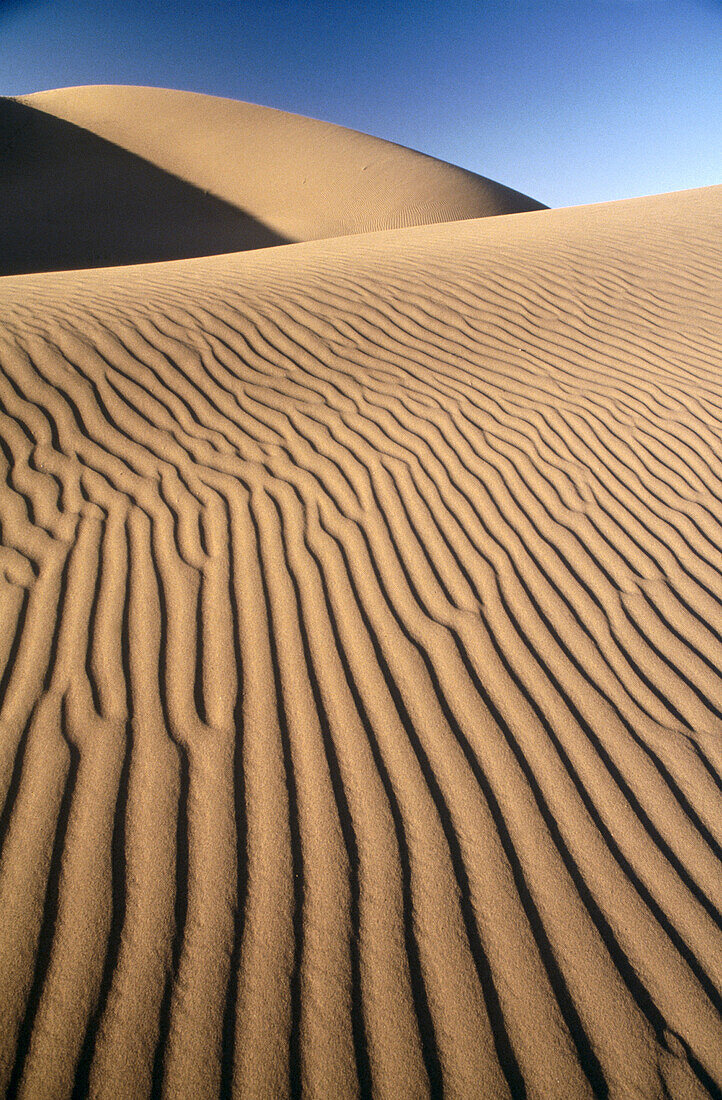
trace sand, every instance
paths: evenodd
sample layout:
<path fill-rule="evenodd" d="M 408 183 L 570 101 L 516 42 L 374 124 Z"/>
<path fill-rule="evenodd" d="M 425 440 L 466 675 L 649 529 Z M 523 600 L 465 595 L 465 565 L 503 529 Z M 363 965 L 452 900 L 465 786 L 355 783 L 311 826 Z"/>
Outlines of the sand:
<path fill-rule="evenodd" d="M 491 180 L 378 138 L 273 109 L 200 94 L 149 88 L 90 86 L 0 99 L 0 275 L 147 262 L 230 252 L 353 233 L 540 209 L 541 204 Z"/>
<path fill-rule="evenodd" d="M 384 230 L 175 262 L 7 277 L 0 282 L 0 698 L 0 1093 L 23 1097 L 376 1097 L 695 1098 L 720 1095 L 722 1087 L 722 673 L 722 406 L 720 282 L 722 187 L 622 202 Z M 104 139 L 124 141 L 99 112 Z"/>

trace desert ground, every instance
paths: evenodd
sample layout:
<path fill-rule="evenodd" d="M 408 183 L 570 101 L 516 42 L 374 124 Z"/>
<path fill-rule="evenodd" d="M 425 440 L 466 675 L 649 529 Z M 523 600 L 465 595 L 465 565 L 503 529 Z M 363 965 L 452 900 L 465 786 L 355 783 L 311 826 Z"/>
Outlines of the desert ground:
<path fill-rule="evenodd" d="M 655 1100 L 722 1096 L 722 187 L 557 210 L 434 158 L 322 122 L 213 97 L 149 89 L 96 86 L 0 100 L 0 947 L 0 1094 L 20 1098 L 419 1097 Z"/>

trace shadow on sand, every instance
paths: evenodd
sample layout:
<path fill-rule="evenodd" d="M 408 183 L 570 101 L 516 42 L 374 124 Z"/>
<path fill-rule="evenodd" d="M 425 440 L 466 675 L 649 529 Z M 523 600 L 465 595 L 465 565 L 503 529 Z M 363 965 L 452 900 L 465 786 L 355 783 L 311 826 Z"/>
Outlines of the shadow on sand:
<path fill-rule="evenodd" d="M 0 98 L 0 275 L 152 262 L 247 250 L 288 243 L 286 239 L 239 208 L 196 187 L 136 155 L 76 125 L 8 98 Z"/>

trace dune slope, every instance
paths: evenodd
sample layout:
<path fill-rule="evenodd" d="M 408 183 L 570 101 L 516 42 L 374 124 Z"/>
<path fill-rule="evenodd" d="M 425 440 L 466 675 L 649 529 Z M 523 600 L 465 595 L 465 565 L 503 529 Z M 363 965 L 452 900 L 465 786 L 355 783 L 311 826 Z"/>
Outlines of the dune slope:
<path fill-rule="evenodd" d="M 229 203 L 85 129 L 13 100 L 0 99 L 0 130 L 4 141 L 0 198 L 0 275 L 150 262 L 249 249 L 287 243 L 288 239 L 276 233 L 235 204 Z"/>
<path fill-rule="evenodd" d="M 0 710 L 0 1093 L 36 1096 L 211 1096 L 706 1097 L 722 1089 L 720 857 L 722 838 L 722 394 L 719 277 L 722 188 L 593 207 L 401 230 L 149 267 L 6 278 L 0 285 L 1 567 Z"/>
<path fill-rule="evenodd" d="M 539 203 L 490 180 L 403 147 L 341 127 L 268 108 L 196 93 L 118 86 L 60 89 L 0 101 L 0 274 L 128 264 L 238 251 L 283 243 L 393 227 L 481 217 L 541 208 Z"/>

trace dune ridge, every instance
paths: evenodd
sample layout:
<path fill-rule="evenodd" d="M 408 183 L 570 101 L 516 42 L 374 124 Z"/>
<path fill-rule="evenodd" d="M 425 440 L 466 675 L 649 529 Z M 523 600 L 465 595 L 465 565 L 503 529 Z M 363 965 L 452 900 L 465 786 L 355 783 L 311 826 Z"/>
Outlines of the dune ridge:
<path fill-rule="evenodd" d="M 0 281 L 2 584 L 0 819 L 0 1090 L 12 1096 L 244 1096 L 719 1097 L 722 1080 L 720 881 L 722 765 L 722 495 L 719 276 L 722 187 L 615 204 L 398 230 L 146 267 L 24 276 Z"/>
<path fill-rule="evenodd" d="M 240 251 L 288 242 L 540 209 L 541 204 L 509 188 L 455 166 L 384 140 L 330 124 L 269 108 L 197 93 L 121 86 L 89 86 L 36 93 L 0 101 L 0 139 L 4 170 L 0 179 L 0 275 L 149 262 Z"/>

